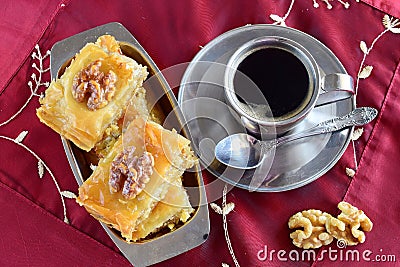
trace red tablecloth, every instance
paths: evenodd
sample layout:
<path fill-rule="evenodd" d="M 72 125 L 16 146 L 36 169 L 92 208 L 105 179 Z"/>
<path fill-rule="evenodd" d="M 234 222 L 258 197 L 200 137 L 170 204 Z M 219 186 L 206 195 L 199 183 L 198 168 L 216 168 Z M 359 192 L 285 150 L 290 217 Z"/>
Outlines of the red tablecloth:
<path fill-rule="evenodd" d="M 228 215 L 228 225 L 233 249 L 241 266 L 337 266 L 341 265 L 358 266 L 369 264 L 385 265 L 379 259 L 394 259 L 389 255 L 395 255 L 398 265 L 400 261 L 400 201 L 399 197 L 400 187 L 399 174 L 400 143 L 398 136 L 400 128 L 400 35 L 387 30 L 376 43 L 364 62 L 374 68 L 369 78 L 360 80 L 357 106 L 370 106 L 379 110 L 378 118 L 365 127 L 363 135 L 354 144 L 359 167 L 353 179 L 345 174 L 345 167 L 354 167 L 353 151 L 350 145 L 335 167 L 316 181 L 299 189 L 280 193 L 252 193 L 235 188 L 227 194 L 227 202 L 235 202 L 235 210 Z M 290 0 L 260 1 L 205 1 L 143 1 L 54 1 L 39 0 L 35 1 L 3 1 L 0 8 L 0 123 L 4 122 L 20 108 L 31 94 L 28 83 L 34 70 L 32 64 L 38 61 L 30 56 L 38 43 L 42 52 L 51 48 L 54 43 L 84 30 L 113 21 L 121 22 L 143 46 L 161 69 L 180 63 L 189 62 L 202 46 L 226 31 L 246 24 L 273 23 L 268 15 L 275 14 L 283 17 L 289 8 Z M 47 171 L 41 179 L 37 173 L 37 159 L 15 142 L 0 137 L 0 266 L 128 266 L 129 262 L 123 257 L 97 221 L 71 199 L 65 199 L 69 224 L 63 223 L 63 207 L 55 184 Z M 381 21 L 385 14 L 400 18 L 400 2 L 379 0 L 349 1 L 350 6 L 347 10 L 339 1 L 329 1 L 333 8 L 329 10 L 324 2 L 318 0 L 319 8 L 314 8 L 312 0 L 296 0 L 286 20 L 287 25 L 305 32 L 321 40 L 335 53 L 352 76 L 356 78 L 363 55 L 359 45 L 364 40 L 369 48 L 373 40 L 386 29 Z M 374 223 L 374 228 L 367 236 L 366 242 L 354 248 L 361 252 L 371 250 L 370 263 L 364 260 L 345 262 L 326 257 L 321 261 L 294 261 L 288 258 L 288 253 L 295 248 L 291 243 L 287 221 L 290 216 L 301 209 L 317 208 L 338 215 L 336 204 L 345 200 L 364 210 Z M 40 104 L 35 96 L 15 119 L 0 127 L 0 136 L 15 138 L 24 130 L 29 131 L 22 143 L 31 149 L 50 167 L 61 189 L 77 193 L 77 185 L 66 158 L 58 135 L 37 120 L 35 110 Z M 159 264 L 161 266 L 219 266 L 223 263 L 234 265 L 225 242 L 221 216 L 210 210 L 211 232 L 207 241 L 195 249 Z M 274 255 L 262 261 L 256 255 L 266 247 L 270 251 L 286 250 L 286 262 Z M 47 71 L 41 80 L 46 81 L 50 79 Z M 206 182 L 211 174 L 202 172 Z M 394 267 L 397 262 L 385 262 Z M 334 242 L 330 247 L 338 250 Z"/>

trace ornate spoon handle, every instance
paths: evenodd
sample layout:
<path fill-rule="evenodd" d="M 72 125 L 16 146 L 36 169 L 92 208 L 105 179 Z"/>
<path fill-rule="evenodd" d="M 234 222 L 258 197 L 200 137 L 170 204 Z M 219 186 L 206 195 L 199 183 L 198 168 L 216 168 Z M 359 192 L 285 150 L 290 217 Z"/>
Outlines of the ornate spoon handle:
<path fill-rule="evenodd" d="M 274 146 L 276 146 L 292 141 L 302 138 L 320 134 L 332 132 L 340 130 L 348 127 L 365 125 L 370 122 L 375 118 L 378 113 L 376 109 L 369 107 L 360 107 L 362 108 L 357 108 L 348 114 L 344 116 L 331 119 L 320 123 L 313 127 L 301 132 L 290 135 L 280 137 L 273 141 L 261 141 L 261 145 L 264 149 L 268 149 Z"/>

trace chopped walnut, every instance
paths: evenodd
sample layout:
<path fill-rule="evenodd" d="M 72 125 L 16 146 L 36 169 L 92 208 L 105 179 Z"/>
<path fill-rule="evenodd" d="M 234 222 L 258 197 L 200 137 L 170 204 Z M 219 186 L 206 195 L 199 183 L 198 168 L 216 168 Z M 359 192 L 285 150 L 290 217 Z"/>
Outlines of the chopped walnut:
<path fill-rule="evenodd" d="M 151 176 L 153 172 L 154 164 L 154 159 L 151 153 L 145 151 L 141 157 L 134 156 L 135 147 L 131 147 L 126 149 L 115 157 L 111 165 L 110 175 L 109 180 L 109 184 L 110 190 L 113 194 L 122 190 L 122 195 L 127 199 L 133 198 L 141 192 L 144 188 L 147 182 L 149 182 Z"/>
<path fill-rule="evenodd" d="M 87 67 L 76 74 L 73 80 L 72 93 L 73 97 L 79 102 L 84 102 L 87 98 L 87 107 L 91 110 L 96 110 L 105 107 L 111 100 L 115 93 L 115 85 L 117 78 L 116 74 L 111 70 L 106 74 L 99 70 L 102 64 L 102 60 L 96 60 L 88 65 Z"/>
<path fill-rule="evenodd" d="M 365 242 L 365 235 L 364 231 L 368 232 L 372 230 L 373 224 L 370 219 L 366 216 L 364 212 L 346 202 L 339 202 L 338 207 L 342 212 L 335 218 L 331 216 L 327 219 L 326 226 L 327 231 L 333 236 L 338 239 L 345 240 L 347 245 L 354 245 Z"/>
<path fill-rule="evenodd" d="M 305 211 L 299 212 L 292 216 L 289 220 L 288 224 L 290 229 L 302 228 L 295 231 L 290 234 L 293 244 L 298 247 L 306 249 L 313 248 L 318 248 L 324 245 L 330 244 L 333 240 L 333 238 L 330 234 L 326 232 L 325 225 L 327 218 L 327 214 L 319 210 L 310 209 Z"/>

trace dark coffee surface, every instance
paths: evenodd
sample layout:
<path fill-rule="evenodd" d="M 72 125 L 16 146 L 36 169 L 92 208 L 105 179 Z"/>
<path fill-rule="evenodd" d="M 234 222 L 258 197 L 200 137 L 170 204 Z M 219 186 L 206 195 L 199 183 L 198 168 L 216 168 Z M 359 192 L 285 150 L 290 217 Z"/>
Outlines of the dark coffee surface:
<path fill-rule="evenodd" d="M 296 109 L 300 107 L 308 97 L 309 89 L 309 80 L 307 70 L 301 61 L 291 53 L 281 49 L 275 48 L 265 48 L 256 51 L 249 55 L 239 64 L 238 69 L 242 74 L 235 73 L 234 83 L 235 91 L 240 99 L 252 104 L 265 105 L 265 100 L 267 101 L 272 113 L 274 117 L 280 117 L 293 112 L 296 113 Z M 249 77 L 261 91 L 262 95 L 259 94 L 254 98 L 256 87 L 247 85 L 240 76 L 244 74 Z M 261 99 L 263 94 L 266 99 Z"/>

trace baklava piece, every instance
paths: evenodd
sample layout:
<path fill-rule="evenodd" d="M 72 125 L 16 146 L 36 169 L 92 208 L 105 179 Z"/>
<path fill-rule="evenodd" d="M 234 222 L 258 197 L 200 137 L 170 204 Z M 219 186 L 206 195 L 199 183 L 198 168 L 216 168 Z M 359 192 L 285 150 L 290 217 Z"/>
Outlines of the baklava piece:
<path fill-rule="evenodd" d="M 134 60 L 122 54 L 118 42 L 111 35 L 105 35 L 98 38 L 97 43 L 89 43 L 82 48 L 72 61 L 60 78 L 53 80 L 45 93 L 45 97 L 40 100 L 41 106 L 37 111 L 37 115 L 41 121 L 85 151 L 89 151 L 100 141 L 104 138 L 107 129 L 111 134 L 123 114 L 131 99 L 141 87 L 148 74 L 146 67 L 139 64 Z"/>
<path fill-rule="evenodd" d="M 192 167 L 197 160 L 190 148 L 190 141 L 180 135 L 175 131 L 166 130 L 160 125 L 151 121 L 147 121 L 141 116 L 137 116 L 130 123 L 126 130 L 115 143 L 109 153 L 99 161 L 98 165 L 92 174 L 79 189 L 79 196 L 76 201 L 85 207 L 92 216 L 120 231 L 122 236 L 128 241 L 137 241 L 144 238 L 167 224 L 179 221 L 186 222 L 193 210 L 189 202 L 188 196 L 182 185 L 181 176 L 186 169 Z"/>

